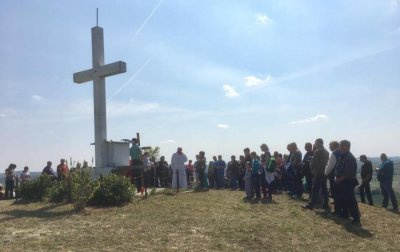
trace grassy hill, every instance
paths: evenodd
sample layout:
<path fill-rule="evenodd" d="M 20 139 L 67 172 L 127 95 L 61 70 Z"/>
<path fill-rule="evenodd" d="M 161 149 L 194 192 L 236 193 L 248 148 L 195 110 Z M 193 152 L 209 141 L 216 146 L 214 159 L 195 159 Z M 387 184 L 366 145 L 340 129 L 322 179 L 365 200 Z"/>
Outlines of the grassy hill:
<path fill-rule="evenodd" d="M 88 208 L 87 213 L 74 213 L 72 205 L 46 204 L 13 204 L 13 201 L 0 201 L 0 220 L 2 224 L 0 231 L 0 241 L 2 250 L 9 251 L 45 250 L 132 251 L 397 251 L 400 246 L 400 216 L 381 208 L 360 205 L 362 228 L 350 225 L 350 221 L 333 217 L 322 210 L 306 211 L 300 207 L 305 201 L 289 199 L 286 195 L 275 195 L 272 203 L 264 204 L 257 202 L 243 202 L 243 192 L 219 191 L 212 191 L 197 193 L 181 193 L 177 195 L 158 195 L 118 208 Z"/>

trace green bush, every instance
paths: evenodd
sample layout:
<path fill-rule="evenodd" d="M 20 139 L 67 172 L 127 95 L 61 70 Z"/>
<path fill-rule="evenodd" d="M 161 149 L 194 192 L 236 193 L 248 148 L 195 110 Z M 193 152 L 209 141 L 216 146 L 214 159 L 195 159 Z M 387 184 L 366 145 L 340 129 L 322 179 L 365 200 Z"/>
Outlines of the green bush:
<path fill-rule="evenodd" d="M 46 188 L 44 195 L 47 197 L 49 202 L 60 203 L 58 202 L 63 202 L 64 200 L 68 200 L 69 196 L 68 184 L 67 181 L 54 181 L 51 187 Z"/>
<path fill-rule="evenodd" d="M 91 172 L 92 174 L 91 168 L 81 168 L 70 173 L 69 177 L 71 185 L 71 195 L 74 205 L 74 209 L 78 211 L 83 210 L 91 197 L 92 197 L 98 183 L 92 181 L 91 176 Z"/>
<path fill-rule="evenodd" d="M 33 180 L 22 183 L 20 185 L 18 189 L 18 195 L 24 200 L 31 202 L 33 202 L 41 200 L 45 197 L 47 196 L 47 189 L 51 187 L 53 185 L 53 181 L 50 176 L 45 175 L 40 176 L 40 177 Z"/>
<path fill-rule="evenodd" d="M 123 205 L 132 201 L 134 196 L 134 189 L 128 177 L 123 176 L 114 174 L 110 174 L 97 181 L 97 185 L 95 185 L 96 188 L 94 192 L 93 196 L 90 200 L 90 205 L 111 206 L 118 206 Z"/>

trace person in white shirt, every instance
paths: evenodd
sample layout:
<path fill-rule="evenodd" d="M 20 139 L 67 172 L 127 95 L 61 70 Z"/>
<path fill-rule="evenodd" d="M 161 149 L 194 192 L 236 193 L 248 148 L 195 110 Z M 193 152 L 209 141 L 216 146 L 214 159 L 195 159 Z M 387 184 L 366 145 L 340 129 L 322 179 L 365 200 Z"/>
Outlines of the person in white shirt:
<path fill-rule="evenodd" d="M 325 176 L 327 176 L 329 180 L 330 190 L 331 197 L 334 199 L 334 214 L 338 213 L 338 211 L 336 201 L 336 188 L 337 186 L 334 180 L 335 176 L 335 171 L 334 169 L 336 165 L 336 154 L 338 153 L 339 149 L 339 144 L 337 141 L 333 141 L 329 143 L 329 148 L 332 152 L 330 155 L 328 162 L 325 169 Z"/>
<path fill-rule="evenodd" d="M 187 156 L 182 152 L 182 148 L 180 146 L 177 150 L 177 152 L 172 155 L 171 162 L 171 168 L 173 172 L 172 175 L 172 188 L 176 189 L 179 184 L 179 188 L 187 188 L 186 172 L 184 163 L 188 161 Z"/>

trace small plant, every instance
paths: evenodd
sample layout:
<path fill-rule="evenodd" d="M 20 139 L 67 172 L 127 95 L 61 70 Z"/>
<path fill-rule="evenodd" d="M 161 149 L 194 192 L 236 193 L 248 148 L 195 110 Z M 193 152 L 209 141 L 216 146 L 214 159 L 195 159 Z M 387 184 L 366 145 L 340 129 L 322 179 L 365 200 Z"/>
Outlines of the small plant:
<path fill-rule="evenodd" d="M 91 168 L 87 167 L 88 168 L 82 168 L 75 170 L 69 174 L 69 179 L 71 186 L 71 194 L 74 207 L 75 211 L 80 211 L 84 209 L 86 205 L 89 200 L 93 195 L 95 187 L 99 184 L 92 181 L 91 176 Z"/>
<path fill-rule="evenodd" d="M 134 189 L 130 181 L 127 177 L 114 174 L 110 174 L 97 181 L 98 185 L 94 192 L 93 197 L 89 200 L 90 204 L 94 205 L 107 206 L 113 206 L 117 205 L 118 206 L 123 205 L 132 201 L 134 196 Z"/>
<path fill-rule="evenodd" d="M 45 193 L 44 195 L 47 197 L 49 202 L 59 203 L 64 201 L 68 196 L 68 192 L 67 183 L 66 183 L 63 181 L 55 181 L 50 187 L 46 188 Z"/>

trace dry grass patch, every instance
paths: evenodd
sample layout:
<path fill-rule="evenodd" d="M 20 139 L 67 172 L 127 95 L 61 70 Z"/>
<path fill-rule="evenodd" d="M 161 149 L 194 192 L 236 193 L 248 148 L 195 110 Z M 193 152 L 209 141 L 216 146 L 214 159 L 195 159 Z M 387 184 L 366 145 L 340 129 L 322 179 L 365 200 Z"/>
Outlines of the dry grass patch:
<path fill-rule="evenodd" d="M 14 204 L 10 201 L 0 202 L 0 219 L 2 226 L 0 233 L 2 250 L 15 251 L 50 250 L 69 250 L 114 251 L 118 249 L 124 251 L 287 251 L 361 251 L 396 251 L 400 246 L 400 221 L 399 216 L 377 207 L 361 206 L 363 228 L 358 228 L 351 225 L 349 220 L 343 220 L 332 217 L 321 210 L 305 211 L 300 206 L 305 202 L 288 199 L 285 195 L 274 196 L 273 203 L 264 204 L 255 202 L 243 202 L 243 192 L 219 191 L 210 191 L 195 193 L 183 193 L 176 195 L 160 195 L 137 201 L 124 207 L 104 208 L 89 208 L 86 214 L 78 214 L 73 211 L 72 205 L 44 204 Z"/>

